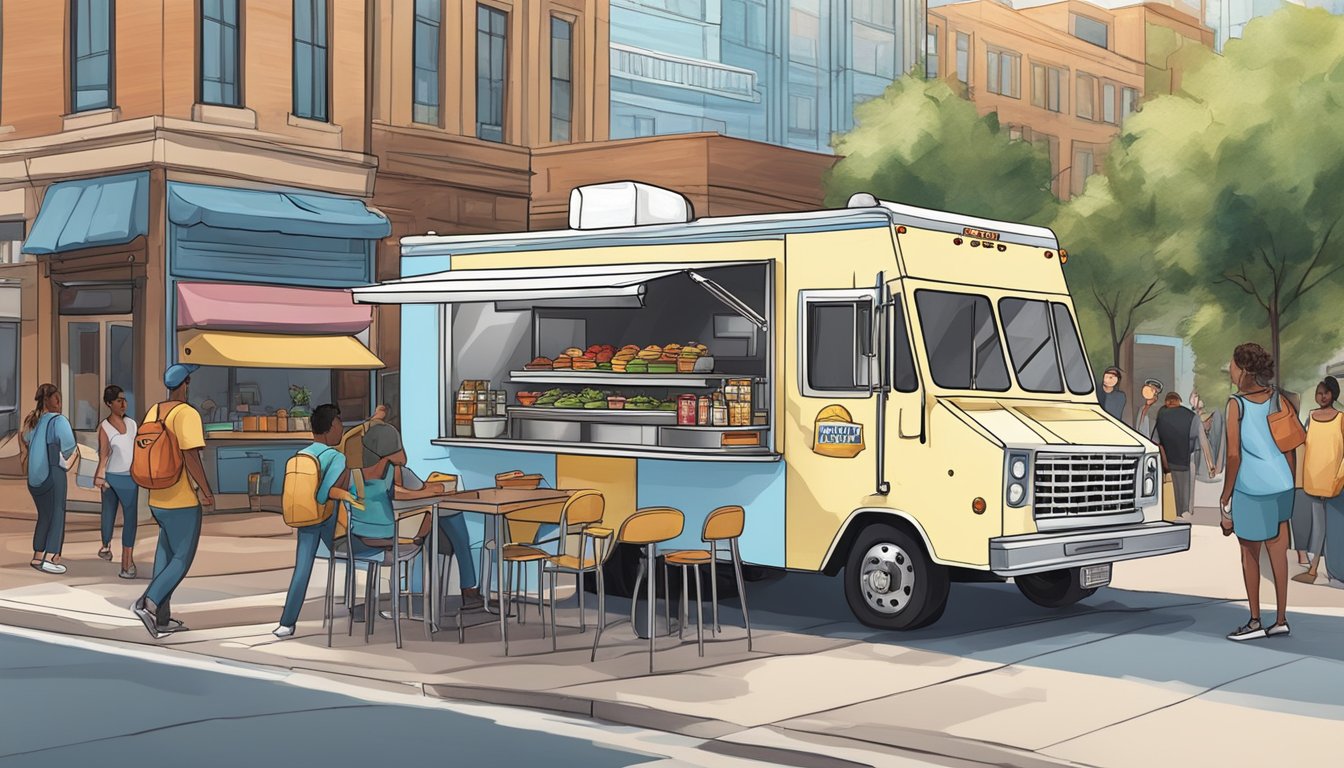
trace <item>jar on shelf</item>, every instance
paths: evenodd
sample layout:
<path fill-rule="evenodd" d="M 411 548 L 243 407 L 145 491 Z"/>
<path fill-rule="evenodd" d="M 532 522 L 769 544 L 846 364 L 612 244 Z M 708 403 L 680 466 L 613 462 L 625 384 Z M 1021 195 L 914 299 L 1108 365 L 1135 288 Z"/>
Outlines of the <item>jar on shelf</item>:
<path fill-rule="evenodd" d="M 711 425 L 720 427 L 728 425 L 728 412 L 727 403 L 724 399 L 722 393 L 715 393 L 713 401 L 711 405 Z"/>
<path fill-rule="evenodd" d="M 696 424 L 703 426 L 708 426 L 711 421 L 711 400 L 709 396 L 702 396 L 698 397 L 697 408 L 697 415 Z"/>

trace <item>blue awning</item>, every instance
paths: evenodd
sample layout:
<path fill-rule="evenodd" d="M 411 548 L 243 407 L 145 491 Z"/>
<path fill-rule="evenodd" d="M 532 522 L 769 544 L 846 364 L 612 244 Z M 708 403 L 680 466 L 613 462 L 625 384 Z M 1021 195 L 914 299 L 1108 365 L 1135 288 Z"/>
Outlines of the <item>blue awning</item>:
<path fill-rule="evenodd" d="M 290 192 L 262 191 L 182 183 L 169 183 L 168 217 L 172 223 L 184 227 L 203 225 L 213 228 L 332 238 L 373 240 L 387 237 L 391 230 L 389 221 L 380 214 L 369 210 L 360 199 Z"/>
<path fill-rule="evenodd" d="M 80 249 L 125 244 L 148 233 L 148 197 L 149 175 L 146 171 L 98 178 L 54 183 L 48 189 L 33 227 L 21 251 L 28 254 L 53 254 Z"/>

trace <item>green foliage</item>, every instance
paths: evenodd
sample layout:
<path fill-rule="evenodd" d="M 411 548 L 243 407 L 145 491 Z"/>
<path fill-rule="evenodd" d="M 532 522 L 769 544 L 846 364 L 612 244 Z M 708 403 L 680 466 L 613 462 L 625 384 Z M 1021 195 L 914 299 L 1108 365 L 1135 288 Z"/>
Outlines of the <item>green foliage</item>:
<path fill-rule="evenodd" d="M 1208 57 L 1184 75 L 1180 95 L 1155 98 L 1131 119 L 1107 159 L 1107 193 L 1121 210 L 1111 218 L 1138 220 L 1135 240 L 1152 248 L 1165 282 L 1193 309 L 1185 327 L 1198 357 L 1200 386 L 1223 387 L 1220 372 L 1236 343 L 1258 339 L 1276 356 L 1284 382 L 1297 390 L 1309 385 L 1342 344 L 1335 317 L 1344 298 L 1344 145 L 1344 18 L 1290 5 L 1282 11 L 1248 25 L 1244 39 L 1229 42 L 1222 57 Z M 1101 230 L 1110 219 L 1097 218 Z"/>
<path fill-rule="evenodd" d="M 1053 216 L 1055 201 L 1049 190 L 1052 170 L 1045 150 L 1022 141 L 1012 141 L 1000 127 L 995 113 L 981 117 L 973 104 L 957 95 L 945 82 L 908 75 L 894 82 L 881 96 L 855 107 L 856 129 L 836 137 L 833 146 L 842 158 L 825 178 L 827 205 L 842 206 L 853 193 L 868 192 L 880 199 L 929 208 L 1020 222 L 1048 222 Z"/>

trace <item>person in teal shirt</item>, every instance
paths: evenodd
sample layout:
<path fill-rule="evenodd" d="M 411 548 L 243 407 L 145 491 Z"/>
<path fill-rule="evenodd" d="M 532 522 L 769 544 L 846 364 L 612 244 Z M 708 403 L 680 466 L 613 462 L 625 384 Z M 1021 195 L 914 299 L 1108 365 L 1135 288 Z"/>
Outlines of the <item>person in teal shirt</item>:
<path fill-rule="evenodd" d="M 52 383 L 40 385 L 35 395 L 35 409 L 24 419 L 21 446 L 27 465 L 27 485 L 37 511 L 37 520 L 34 534 L 31 567 L 44 573 L 59 575 L 66 572 L 66 567 L 59 562 L 63 545 L 68 483 L 65 463 L 74 455 L 77 445 L 70 423 L 62 413 L 62 395 Z"/>
<path fill-rule="evenodd" d="M 281 639 L 293 636 L 307 591 L 320 541 L 330 551 L 335 551 L 334 539 L 339 513 L 333 513 L 325 522 L 296 529 L 296 563 L 279 625 L 272 633 Z M 316 501 L 325 504 L 331 500 L 333 489 L 348 489 L 349 479 L 344 454 L 336 447 L 340 442 L 344 431 L 338 406 L 331 404 L 324 404 L 315 408 L 311 416 L 314 442 L 300 451 L 316 457 L 319 467 L 320 477 Z M 373 551 L 367 550 L 356 554 L 362 556 Z"/>

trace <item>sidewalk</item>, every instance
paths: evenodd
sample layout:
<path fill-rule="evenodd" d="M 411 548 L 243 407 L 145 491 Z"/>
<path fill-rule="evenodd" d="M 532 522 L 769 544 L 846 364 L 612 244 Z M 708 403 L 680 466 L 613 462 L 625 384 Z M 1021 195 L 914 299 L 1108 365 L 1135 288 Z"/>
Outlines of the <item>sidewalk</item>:
<path fill-rule="evenodd" d="M 752 749 L 789 750 L 800 765 L 869 764 L 914 751 L 938 765 L 1061 765 L 1210 764 L 1244 758 L 1246 746 L 1228 733 L 1277 733 L 1276 755 L 1282 759 L 1319 760 L 1344 732 L 1344 590 L 1292 584 L 1294 637 L 1269 645 L 1241 646 L 1221 638 L 1246 615 L 1234 545 L 1208 524 L 1197 525 L 1191 553 L 1116 567 L 1116 583 L 1079 607 L 1054 613 L 1028 604 L 1011 585 L 956 585 L 945 619 L 928 630 L 904 635 L 874 632 L 852 621 L 837 580 L 803 573 L 748 585 L 756 650 L 748 654 L 735 600 L 720 608 L 724 634 L 698 658 L 694 642 L 659 639 L 655 675 L 647 674 L 647 646 L 622 625 L 605 634 L 597 663 L 589 663 L 595 607 L 590 600 L 588 633 L 560 627 L 559 652 L 552 654 L 533 612 L 526 625 L 510 625 L 512 656 L 504 657 L 494 624 L 469 630 L 461 646 L 450 629 L 428 643 L 419 622 L 404 623 L 404 649 L 395 649 L 389 621 L 379 621 L 373 643 L 345 636 L 342 620 L 330 650 L 319 618 L 326 571 L 318 564 L 297 638 L 280 643 L 269 634 L 278 617 L 293 560 L 293 534 L 276 515 L 207 516 L 196 565 L 174 600 L 175 614 L 194 630 L 156 643 L 190 654 L 325 675 L 372 687 L 563 712 L 719 741 L 728 755 Z M 71 514 L 66 549 L 67 576 L 52 579 L 28 568 L 32 512 L 11 508 L 28 502 L 0 484 L 0 623 L 121 642 L 154 644 L 127 608 L 146 584 L 115 579 L 115 565 L 97 559 L 97 517 Z M 142 575 L 149 576 L 156 527 L 142 525 L 137 557 Z M 569 603 L 561 605 L 559 623 L 576 625 L 577 610 Z M 628 601 L 608 600 L 609 616 L 628 615 Z"/>

